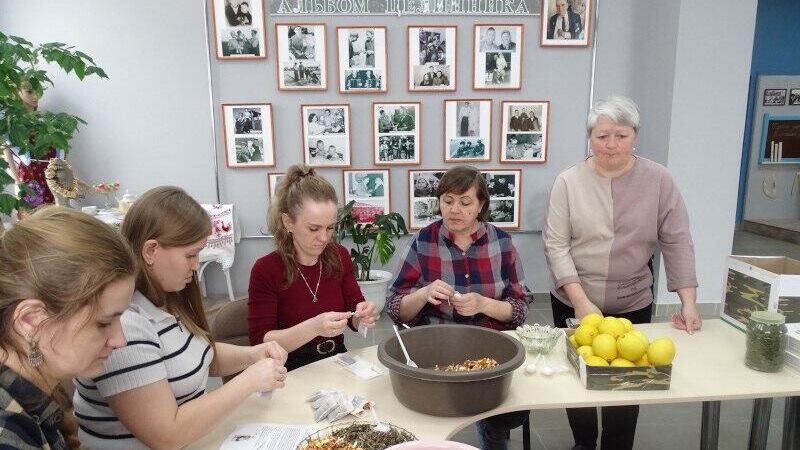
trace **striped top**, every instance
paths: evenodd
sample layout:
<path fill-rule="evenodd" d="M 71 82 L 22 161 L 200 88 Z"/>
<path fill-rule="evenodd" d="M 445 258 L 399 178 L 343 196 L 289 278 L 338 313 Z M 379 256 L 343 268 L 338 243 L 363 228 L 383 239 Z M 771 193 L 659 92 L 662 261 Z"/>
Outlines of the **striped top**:
<path fill-rule="evenodd" d="M 75 413 L 80 425 L 79 439 L 90 449 L 148 449 L 146 445 L 134 437 L 117 418 L 105 398 L 163 380 L 167 380 L 179 406 L 204 394 L 209 372 L 209 367 L 214 356 L 213 348 L 206 340 L 193 334 L 178 322 L 177 318 L 157 307 L 137 290 L 128 309 L 123 314 L 120 320 L 128 343 L 125 347 L 114 350 L 104 364 L 103 374 L 93 379 L 75 379 L 76 390 L 73 398 Z"/>
<path fill-rule="evenodd" d="M 654 278 L 647 264 L 658 246 L 664 258 L 668 291 L 697 286 L 693 245 L 689 228 L 689 217 L 681 196 L 665 166 L 637 156 L 633 167 L 626 173 L 613 179 L 600 176 L 584 161 L 559 174 L 552 187 L 543 230 L 545 253 L 554 282 L 554 294 L 563 304 L 572 305 L 562 287 L 570 283 L 579 282 L 589 298 L 604 314 L 616 314 L 637 310 L 645 307 L 653 301 L 652 287 Z"/>
<path fill-rule="evenodd" d="M 422 229 L 415 235 L 403 257 L 401 268 L 390 290 L 387 301 L 387 311 L 392 320 L 399 322 L 400 301 L 403 297 L 439 279 L 449 284 L 459 293 L 475 292 L 489 298 L 509 302 L 512 307 L 512 319 L 505 324 L 483 314 L 467 317 L 459 315 L 447 301 L 438 305 L 426 304 L 410 324 L 421 325 L 436 323 L 457 323 L 481 326 L 501 330 L 514 328 L 524 323 L 528 309 L 526 300 L 527 288 L 525 284 L 523 270 L 509 234 L 488 223 L 480 222 L 478 229 L 472 235 L 473 242 L 466 251 L 462 251 L 455 243 L 452 235 L 439 220 Z"/>
<path fill-rule="evenodd" d="M 0 365 L 0 429 L 0 449 L 39 450 L 66 450 L 68 447 L 58 428 L 63 418 L 63 412 L 55 402 L 36 386 L 6 366 Z"/>

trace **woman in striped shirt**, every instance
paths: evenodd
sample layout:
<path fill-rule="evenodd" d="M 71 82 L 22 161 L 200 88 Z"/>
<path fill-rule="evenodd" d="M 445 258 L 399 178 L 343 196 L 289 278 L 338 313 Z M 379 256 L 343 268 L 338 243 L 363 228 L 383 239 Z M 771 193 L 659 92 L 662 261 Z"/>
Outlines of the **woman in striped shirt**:
<path fill-rule="evenodd" d="M 122 324 L 129 345 L 116 351 L 106 363 L 102 375 L 76 380 L 75 409 L 81 428 L 81 440 L 91 448 L 114 449 L 181 448 L 204 436 L 227 414 L 251 394 L 282 387 L 286 376 L 285 362 L 286 352 L 273 341 L 250 347 L 237 346 L 213 342 L 202 306 L 196 274 L 199 253 L 211 232 L 211 221 L 203 208 L 182 189 L 174 187 L 159 187 L 148 191 L 129 209 L 122 226 L 122 233 L 129 241 L 143 269 L 136 280 L 136 289 L 131 306 L 122 317 Z M 215 391 L 205 394 L 208 376 L 225 376 L 243 372 Z"/>
<path fill-rule="evenodd" d="M 78 376 L 92 377 L 101 373 L 103 361 L 113 349 L 126 344 L 119 318 L 128 306 L 133 292 L 137 263 L 129 247 L 119 234 L 99 220 L 71 209 L 60 207 L 47 207 L 37 211 L 0 236 L 0 408 L 0 448 L 61 450 L 79 448 L 76 422 L 69 410 L 69 400 L 60 382 Z"/>

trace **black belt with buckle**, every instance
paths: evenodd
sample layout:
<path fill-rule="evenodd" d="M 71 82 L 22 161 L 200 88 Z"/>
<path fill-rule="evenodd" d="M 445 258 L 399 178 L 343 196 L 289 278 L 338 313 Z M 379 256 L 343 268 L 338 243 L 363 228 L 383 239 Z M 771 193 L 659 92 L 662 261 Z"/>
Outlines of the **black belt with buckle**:
<path fill-rule="evenodd" d="M 333 352 L 336 348 L 336 342 L 330 339 L 328 339 L 315 345 L 316 350 L 320 355 L 324 355 Z"/>

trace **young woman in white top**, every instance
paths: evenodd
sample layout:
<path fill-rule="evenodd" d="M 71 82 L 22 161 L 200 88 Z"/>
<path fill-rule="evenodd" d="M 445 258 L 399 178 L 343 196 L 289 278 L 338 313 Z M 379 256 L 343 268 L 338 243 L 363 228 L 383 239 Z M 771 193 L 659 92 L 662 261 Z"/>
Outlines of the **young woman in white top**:
<path fill-rule="evenodd" d="M 142 268 L 136 282 L 136 290 L 130 309 L 123 314 L 122 323 L 129 344 L 115 352 L 105 363 L 103 374 L 92 379 L 77 379 L 74 400 L 76 415 L 80 424 L 80 438 L 88 447 L 106 449 L 181 448 L 203 437 L 226 415 L 251 394 L 283 387 L 286 376 L 284 365 L 287 354 L 278 344 L 270 341 L 250 348 L 213 342 L 202 306 L 196 272 L 199 266 L 198 256 L 212 231 L 209 217 L 199 204 L 179 187 L 159 187 L 146 192 L 128 211 L 121 230 L 133 248 Z M 205 393 L 208 376 L 225 376 L 242 372 L 214 392 Z"/>

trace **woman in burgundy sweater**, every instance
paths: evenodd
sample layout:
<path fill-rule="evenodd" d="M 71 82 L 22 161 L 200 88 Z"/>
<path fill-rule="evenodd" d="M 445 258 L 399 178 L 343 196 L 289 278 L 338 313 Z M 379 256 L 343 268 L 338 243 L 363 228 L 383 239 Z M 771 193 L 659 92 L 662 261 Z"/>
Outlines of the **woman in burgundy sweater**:
<path fill-rule="evenodd" d="M 278 185 L 269 212 L 268 227 L 275 238 L 276 250 L 256 261 L 250 276 L 248 322 L 250 343 L 255 344 L 268 341 L 276 341 L 290 353 L 285 367 L 290 370 L 345 351 L 343 334 L 344 328 L 348 325 L 354 330 L 362 323 L 368 327 L 373 327 L 378 317 L 376 305 L 365 300 L 356 281 L 352 262 L 346 249 L 332 240 L 337 214 L 337 197 L 333 186 L 306 164 L 291 166 Z"/>

